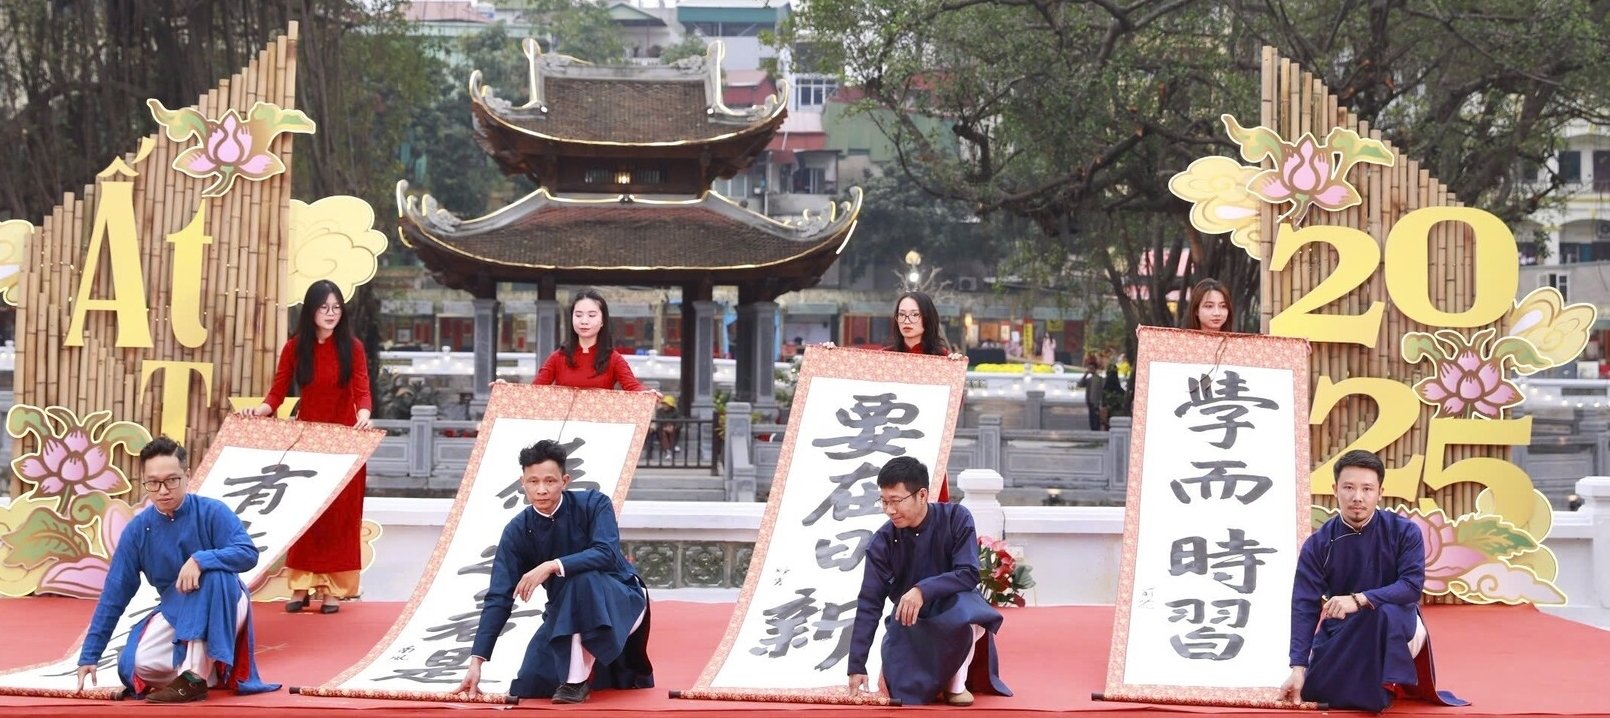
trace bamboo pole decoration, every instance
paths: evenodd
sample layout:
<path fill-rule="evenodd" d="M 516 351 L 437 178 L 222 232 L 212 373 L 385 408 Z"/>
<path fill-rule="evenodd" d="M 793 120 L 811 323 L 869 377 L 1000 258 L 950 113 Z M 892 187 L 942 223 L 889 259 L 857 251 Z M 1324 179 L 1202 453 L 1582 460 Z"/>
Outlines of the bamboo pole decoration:
<path fill-rule="evenodd" d="M 25 299 L 15 315 L 20 349 L 15 370 L 16 402 L 38 406 L 64 406 L 81 417 L 96 411 L 112 411 L 112 419 L 139 423 L 155 434 L 175 412 L 188 412 L 184 442 L 193 455 L 203 456 L 227 409 L 228 396 L 262 394 L 270 383 L 278 349 L 285 337 L 285 251 L 293 160 L 289 136 L 278 137 L 269 145 L 288 171 L 261 181 L 237 180 L 225 196 L 203 199 L 200 192 L 212 182 L 184 175 L 172 167 L 175 157 L 198 141 L 172 142 L 153 122 L 152 151 L 138 163 L 133 153 L 122 158 L 139 174 L 105 180 L 131 183 L 138 255 L 152 344 L 149 348 L 117 347 L 118 313 L 92 310 L 85 314 L 83 347 L 64 346 L 75 303 L 101 198 L 108 196 L 98 184 L 63 196 L 63 202 L 44 217 L 29 243 L 19 282 Z M 218 121 L 231 109 L 246 120 L 254 103 L 261 101 L 294 110 L 297 28 L 293 22 L 288 31 L 271 39 L 244 68 L 198 98 L 194 107 L 210 121 Z M 174 317 L 197 308 L 172 306 L 189 298 L 174 294 L 175 245 L 167 238 L 183 230 L 203 205 L 207 214 L 204 230 L 213 242 L 202 248 L 200 318 L 209 335 L 201 347 L 184 347 L 174 334 Z M 111 253 L 103 241 L 97 274 L 87 292 L 90 299 L 112 298 Z M 189 362 L 212 369 L 211 392 L 194 373 L 175 370 L 153 374 L 141 391 L 142 379 L 156 361 Z M 176 386 L 186 389 L 184 403 L 167 403 L 164 390 Z M 114 459 L 133 478 L 134 458 L 121 454 Z M 18 495 L 26 488 L 14 477 L 11 494 Z M 129 500 L 141 500 L 137 482 Z"/>

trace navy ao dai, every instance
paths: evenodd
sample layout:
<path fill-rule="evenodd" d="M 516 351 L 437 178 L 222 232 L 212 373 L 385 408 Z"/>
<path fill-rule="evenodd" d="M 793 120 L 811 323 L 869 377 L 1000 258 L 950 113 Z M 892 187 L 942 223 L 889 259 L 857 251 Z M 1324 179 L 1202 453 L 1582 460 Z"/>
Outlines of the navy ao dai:
<path fill-rule="evenodd" d="M 917 620 L 912 626 L 901 626 L 892 613 L 887 617 L 881 655 L 884 679 L 891 696 L 906 705 L 934 702 L 961 666 L 973 644 L 973 625 L 981 626 L 987 631 L 979 643 L 983 650 L 973 658 L 972 668 L 988 665 L 987 681 L 995 693 L 1008 696 L 1012 694 L 998 676 L 994 638 L 1002 623 L 1002 615 L 979 594 L 980 568 L 976 532 L 970 512 L 958 504 L 930 503 L 926 518 L 917 527 L 897 528 L 887 521 L 874 535 L 867 550 L 848 663 L 849 675 L 865 674 L 879 616 L 914 587 L 920 587 L 924 600 Z M 983 678 L 981 671 L 968 672 Z"/>
<path fill-rule="evenodd" d="M 1304 700 L 1325 703 L 1332 707 L 1381 711 L 1389 705 L 1395 695 L 1384 684 L 1397 684 L 1426 699 L 1448 705 L 1466 705 L 1458 697 L 1435 690 L 1429 636 L 1417 661 L 1408 648 L 1419 620 L 1419 603 L 1424 582 L 1424 542 L 1419 529 L 1409 520 L 1390 511 L 1378 510 L 1362 529 L 1354 530 L 1339 516 L 1331 519 L 1306 540 L 1301 550 L 1293 591 L 1291 666 L 1308 666 L 1302 691 Z M 1362 594 L 1370 606 L 1340 619 L 1318 620 L 1325 598 Z"/>
<path fill-rule="evenodd" d="M 522 576 L 546 561 L 558 559 L 565 575 L 553 575 L 542 585 L 547 597 L 542 624 L 525 651 L 522 665 L 509 693 L 521 697 L 550 697 L 565 679 L 569 670 L 572 636 L 580 634 L 583 646 L 596 660 L 591 686 L 595 688 L 640 688 L 653 687 L 652 668 L 646 652 L 649 623 L 645 590 L 635 571 L 620 550 L 618 527 L 610 498 L 596 490 L 567 491 L 552 517 L 545 517 L 528 506 L 507 524 L 496 550 L 489 589 L 486 595 L 472 654 L 488 660 L 512 612 L 515 589 Z M 641 615 L 644 621 L 635 632 L 631 629 Z"/>

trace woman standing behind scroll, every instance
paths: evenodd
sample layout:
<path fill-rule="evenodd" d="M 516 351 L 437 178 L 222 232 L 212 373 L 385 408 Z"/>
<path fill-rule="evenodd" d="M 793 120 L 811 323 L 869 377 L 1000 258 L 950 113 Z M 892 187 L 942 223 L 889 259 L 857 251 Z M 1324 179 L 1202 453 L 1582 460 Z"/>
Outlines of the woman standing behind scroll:
<path fill-rule="evenodd" d="M 1217 280 L 1209 278 L 1199 281 L 1191 291 L 1190 301 L 1185 319 L 1185 328 L 1196 330 L 1218 332 L 1227 332 L 1234 331 L 1233 309 L 1227 287 Z"/>
<path fill-rule="evenodd" d="M 282 349 L 271 389 L 263 403 L 247 413 L 258 416 L 272 416 L 289 392 L 294 377 L 301 398 L 296 408 L 298 420 L 371 428 L 372 407 L 366 354 L 362 343 L 354 338 L 346 313 L 344 296 L 331 280 L 314 281 L 305 294 L 295 333 Z M 339 612 L 339 599 L 358 596 L 361 557 L 360 540 L 367 469 L 360 467 L 354 478 L 287 553 L 286 574 L 294 593 L 286 612 L 298 612 L 307 607 L 314 592 L 322 596 L 321 614 Z"/>
<path fill-rule="evenodd" d="M 567 341 L 546 359 L 533 381 L 536 385 L 555 385 L 579 388 L 614 389 L 618 383 L 623 390 L 642 391 L 646 388 L 637 380 L 626 360 L 615 352 L 609 322 L 608 304 L 596 290 L 586 289 L 576 293 L 571 302 L 571 319 Z"/>
<path fill-rule="evenodd" d="M 892 320 L 894 340 L 885 350 L 939 356 L 955 356 L 944 336 L 936 305 L 927 294 L 917 291 L 907 291 L 900 296 Z M 937 500 L 942 503 L 949 503 L 948 474 L 940 477 Z"/>

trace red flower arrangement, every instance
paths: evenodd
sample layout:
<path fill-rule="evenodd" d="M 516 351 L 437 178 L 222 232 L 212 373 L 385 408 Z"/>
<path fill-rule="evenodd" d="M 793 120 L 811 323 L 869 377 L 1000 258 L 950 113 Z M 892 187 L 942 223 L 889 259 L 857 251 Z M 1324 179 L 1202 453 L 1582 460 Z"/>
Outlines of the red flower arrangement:
<path fill-rule="evenodd" d="M 1024 606 L 1026 602 L 1023 591 L 1036 585 L 1031 575 L 1032 567 L 1026 564 L 1020 564 L 1010 552 L 1005 541 L 986 536 L 979 536 L 980 575 L 980 590 L 986 601 L 995 606 Z"/>

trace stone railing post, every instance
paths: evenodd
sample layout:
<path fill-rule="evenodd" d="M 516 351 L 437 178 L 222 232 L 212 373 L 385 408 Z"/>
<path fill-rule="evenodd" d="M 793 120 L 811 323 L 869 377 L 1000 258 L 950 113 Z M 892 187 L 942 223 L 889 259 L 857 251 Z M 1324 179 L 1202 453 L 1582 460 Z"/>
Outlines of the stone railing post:
<path fill-rule="evenodd" d="M 428 478 L 434 473 L 434 451 L 435 433 L 434 424 L 437 418 L 438 408 L 433 405 L 415 405 L 410 408 L 409 443 L 409 457 L 408 476 L 412 478 Z"/>
<path fill-rule="evenodd" d="M 1026 398 L 1024 408 L 1024 421 L 1023 428 L 1027 430 L 1041 430 L 1043 423 L 1045 391 L 1041 390 L 1026 391 Z"/>
<path fill-rule="evenodd" d="M 750 403 L 729 401 L 726 406 L 724 445 L 727 501 L 753 502 L 756 495 L 756 470 L 752 457 L 753 434 L 752 407 Z"/>
<path fill-rule="evenodd" d="M 1603 412 L 1597 409 L 1581 410 L 1580 419 L 1576 426 L 1576 434 L 1593 440 L 1593 476 L 1610 476 L 1610 421 Z"/>
<path fill-rule="evenodd" d="M 1590 476 L 1577 480 L 1576 493 L 1583 499 L 1583 504 L 1577 511 L 1590 514 L 1592 537 L 1591 543 L 1592 559 L 1590 564 L 1593 568 L 1592 584 L 1596 593 L 1597 605 L 1601 607 L 1610 607 L 1610 476 Z"/>
<path fill-rule="evenodd" d="M 1128 466 L 1132 428 L 1132 417 L 1112 417 L 1109 421 L 1110 427 L 1105 457 L 1107 466 L 1111 467 L 1108 484 L 1109 490 L 1125 491 L 1127 487 L 1128 477 Z"/>
<path fill-rule="evenodd" d="M 961 472 L 957 478 L 957 486 L 965 493 L 962 503 L 972 515 L 978 535 L 996 538 L 1003 538 L 1004 524 L 1004 511 L 997 496 L 1004 488 L 1004 479 L 997 471 L 986 469 L 969 469 Z"/>
<path fill-rule="evenodd" d="M 978 436 L 978 465 L 974 468 L 991 470 L 999 474 L 1002 464 L 1002 454 L 1001 417 L 997 415 L 983 415 L 979 417 Z"/>

